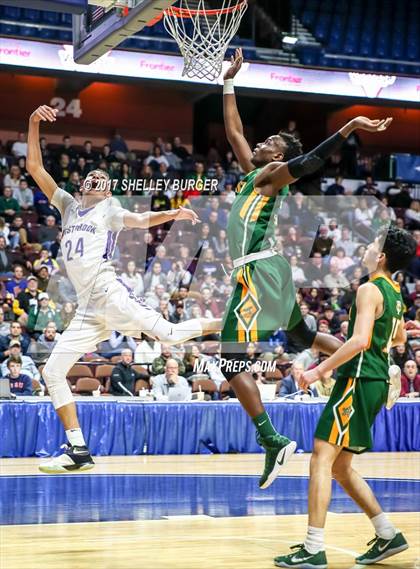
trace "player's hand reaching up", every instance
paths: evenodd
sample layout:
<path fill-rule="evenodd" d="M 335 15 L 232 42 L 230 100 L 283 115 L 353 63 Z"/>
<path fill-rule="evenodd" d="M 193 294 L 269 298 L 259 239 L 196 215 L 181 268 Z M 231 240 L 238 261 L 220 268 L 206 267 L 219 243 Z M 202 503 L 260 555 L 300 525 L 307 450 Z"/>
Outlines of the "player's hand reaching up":
<path fill-rule="evenodd" d="M 50 107 L 46 105 L 43 105 L 39 107 L 31 114 L 30 119 L 32 122 L 37 123 L 41 121 L 56 122 L 56 117 L 58 110 Z"/>
<path fill-rule="evenodd" d="M 235 50 L 235 56 L 231 56 L 231 65 L 227 70 L 224 75 L 224 79 L 233 79 L 237 74 L 241 68 L 243 61 L 243 57 L 242 50 L 243 49 L 239 48 Z"/>
<path fill-rule="evenodd" d="M 184 220 L 191 221 L 193 226 L 197 224 L 197 223 L 201 223 L 201 222 L 197 214 L 197 213 L 190 209 L 180 206 L 177 213 L 175 217 L 175 220 Z"/>
<path fill-rule="evenodd" d="M 354 127 L 355 129 L 359 129 L 371 132 L 381 132 L 385 131 L 389 127 L 393 120 L 393 118 L 389 117 L 385 119 L 378 120 L 372 120 L 366 117 L 360 116 L 353 119 Z"/>

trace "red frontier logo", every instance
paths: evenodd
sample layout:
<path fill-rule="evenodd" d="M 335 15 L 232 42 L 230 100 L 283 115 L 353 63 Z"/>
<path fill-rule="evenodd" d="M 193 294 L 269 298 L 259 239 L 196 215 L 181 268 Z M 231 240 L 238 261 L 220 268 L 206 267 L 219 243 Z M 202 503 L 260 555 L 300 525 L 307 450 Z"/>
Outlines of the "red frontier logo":
<path fill-rule="evenodd" d="M 282 75 L 276 72 L 271 72 L 270 77 L 272 80 L 284 82 L 289 83 L 299 84 L 302 82 L 302 78 L 294 75 Z"/>
<path fill-rule="evenodd" d="M 18 45 L 17 46 L 12 48 L 8 47 L 0 47 L 0 56 L 10 56 L 29 57 L 31 54 L 31 50 L 23 49 Z"/>
<path fill-rule="evenodd" d="M 139 64 L 139 66 L 143 68 L 147 68 L 151 70 L 170 71 L 174 71 L 175 67 L 174 65 L 170 65 L 163 62 L 156 63 L 152 62 L 150 62 L 144 59 L 140 59 Z"/>

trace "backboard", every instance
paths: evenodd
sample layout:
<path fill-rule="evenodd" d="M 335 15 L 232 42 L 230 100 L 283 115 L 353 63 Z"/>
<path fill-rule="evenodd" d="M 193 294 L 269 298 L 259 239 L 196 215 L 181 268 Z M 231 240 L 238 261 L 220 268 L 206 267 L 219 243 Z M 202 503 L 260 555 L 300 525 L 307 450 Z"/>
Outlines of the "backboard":
<path fill-rule="evenodd" d="M 73 31 L 74 61 L 79 64 L 88 65 L 118 45 L 126 39 L 143 29 L 145 25 L 175 2 L 175 0 L 89 0 L 89 5 L 87 11 L 81 15 L 73 15 Z"/>

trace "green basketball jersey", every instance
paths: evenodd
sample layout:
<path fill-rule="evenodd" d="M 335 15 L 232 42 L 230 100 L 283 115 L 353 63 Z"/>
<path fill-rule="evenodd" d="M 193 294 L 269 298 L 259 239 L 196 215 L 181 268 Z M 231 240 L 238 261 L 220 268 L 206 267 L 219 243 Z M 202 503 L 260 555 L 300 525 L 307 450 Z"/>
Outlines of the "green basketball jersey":
<path fill-rule="evenodd" d="M 238 185 L 236 192 L 237 193 L 230 212 L 227 228 L 227 233 L 230 255 L 233 260 L 254 253 L 267 249 L 273 246 L 275 238 L 276 213 L 283 199 L 288 193 L 288 186 L 284 187 L 278 195 L 274 197 L 264 196 L 256 192 L 254 186 L 254 180 L 261 169 L 256 169 L 248 174 Z"/>
<path fill-rule="evenodd" d="M 403 316 L 403 300 L 401 294 L 399 285 L 390 279 L 384 276 L 380 276 L 370 281 L 377 286 L 383 297 L 384 308 L 383 313 L 379 318 L 375 320 L 369 347 L 346 363 L 338 369 L 338 378 L 356 378 L 360 377 L 368 379 L 388 379 L 389 355 L 392 339 L 395 337 L 398 327 Z M 350 313 L 348 339 L 352 336 L 357 313 L 356 304 L 354 300 Z"/>

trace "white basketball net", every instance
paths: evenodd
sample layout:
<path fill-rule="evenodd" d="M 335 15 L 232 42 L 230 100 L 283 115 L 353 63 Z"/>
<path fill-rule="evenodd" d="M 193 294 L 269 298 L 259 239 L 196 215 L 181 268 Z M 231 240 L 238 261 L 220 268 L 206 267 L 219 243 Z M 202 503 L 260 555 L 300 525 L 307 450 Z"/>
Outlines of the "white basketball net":
<path fill-rule="evenodd" d="M 167 8 L 164 13 L 164 24 L 167 31 L 177 42 L 184 59 L 184 65 L 183 74 L 191 78 L 208 79 L 212 82 L 219 77 L 222 71 L 222 66 L 225 54 L 231 40 L 238 30 L 242 17 L 247 8 L 247 0 L 223 0 L 221 8 L 214 10 L 209 10 L 205 0 L 180 0 L 179 6 Z"/>

